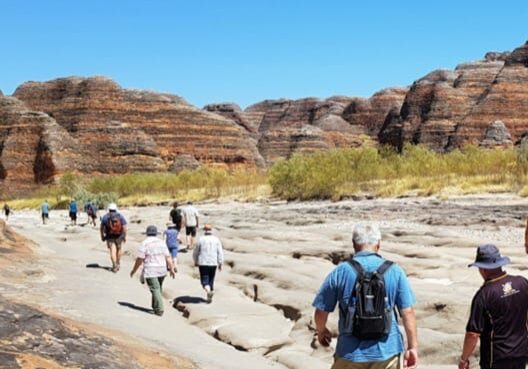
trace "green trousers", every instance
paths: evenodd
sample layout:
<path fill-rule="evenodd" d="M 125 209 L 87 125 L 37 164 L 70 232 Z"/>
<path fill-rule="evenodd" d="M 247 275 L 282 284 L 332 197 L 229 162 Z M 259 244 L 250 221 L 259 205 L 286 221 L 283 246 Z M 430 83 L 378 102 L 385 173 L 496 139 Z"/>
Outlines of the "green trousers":
<path fill-rule="evenodd" d="M 162 286 L 165 276 L 161 276 L 163 277 L 145 278 L 147 284 L 152 295 L 151 306 L 155 313 L 159 315 L 159 314 L 163 313 L 164 307 L 163 309 Z"/>

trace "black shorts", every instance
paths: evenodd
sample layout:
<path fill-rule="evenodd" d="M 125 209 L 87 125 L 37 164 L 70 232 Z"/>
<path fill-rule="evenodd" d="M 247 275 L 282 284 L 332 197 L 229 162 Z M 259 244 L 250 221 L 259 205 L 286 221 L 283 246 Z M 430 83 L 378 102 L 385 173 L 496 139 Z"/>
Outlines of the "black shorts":
<path fill-rule="evenodd" d="M 190 226 L 192 227 L 186 226 L 186 234 L 187 236 L 192 235 L 190 236 L 195 237 L 196 235 L 196 226 Z"/>
<path fill-rule="evenodd" d="M 70 212 L 69 215 L 71 220 L 76 221 L 77 219 L 77 213 L 75 212 Z"/>
<path fill-rule="evenodd" d="M 42 217 L 43 219 L 48 218 L 49 218 L 49 214 L 47 213 L 42 213 Z"/>

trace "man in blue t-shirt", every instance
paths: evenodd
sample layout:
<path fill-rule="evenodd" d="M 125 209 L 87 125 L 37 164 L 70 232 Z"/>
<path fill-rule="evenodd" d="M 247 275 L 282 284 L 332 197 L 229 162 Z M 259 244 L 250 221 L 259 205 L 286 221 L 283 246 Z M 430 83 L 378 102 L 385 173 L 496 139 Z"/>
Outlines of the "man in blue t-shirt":
<path fill-rule="evenodd" d="M 77 214 L 78 210 L 76 201 L 73 198 L 70 202 L 69 207 L 69 216 L 73 225 L 76 225 L 77 218 Z"/>
<path fill-rule="evenodd" d="M 47 200 L 45 200 L 43 204 L 41 206 L 41 212 L 42 220 L 43 224 L 46 224 L 48 219 L 49 219 L 49 204 Z"/>
<path fill-rule="evenodd" d="M 377 340 L 361 340 L 357 338 L 348 330 L 345 323 L 350 299 L 353 293 L 357 274 L 349 262 L 343 262 L 338 265 L 326 278 L 314 300 L 313 305 L 315 309 L 314 319 L 319 343 L 324 346 L 329 346 L 332 336 L 326 326 L 328 316 L 339 304 L 339 333 L 336 346 L 335 359 L 332 369 L 367 368 L 383 369 L 387 368 L 394 369 L 400 368 L 400 355 L 404 351 L 404 368 L 414 369 L 418 363 L 416 321 L 413 306 L 416 300 L 405 273 L 399 265 L 393 264 L 383 275 L 388 306 L 393 310 L 397 308 L 402 318 L 408 344 L 407 349 L 404 349 L 403 337 L 399 330 L 396 318 L 396 314 L 392 314 L 392 322 L 390 331 L 387 336 Z M 373 224 L 358 224 L 353 230 L 354 260 L 358 261 L 366 272 L 373 272 L 386 261 L 378 254 L 380 247 L 381 234 L 377 225 Z"/>

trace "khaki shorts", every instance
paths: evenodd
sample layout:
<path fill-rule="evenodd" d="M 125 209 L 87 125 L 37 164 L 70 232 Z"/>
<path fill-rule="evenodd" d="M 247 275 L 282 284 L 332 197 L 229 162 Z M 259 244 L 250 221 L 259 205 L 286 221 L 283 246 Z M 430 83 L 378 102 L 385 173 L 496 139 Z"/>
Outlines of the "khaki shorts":
<path fill-rule="evenodd" d="M 354 362 L 344 359 L 340 358 L 336 358 L 333 365 L 330 369 L 400 369 L 400 355 L 396 355 L 384 361 L 374 362 Z"/>
<path fill-rule="evenodd" d="M 120 249 L 122 246 L 123 240 L 119 238 L 117 239 L 108 239 L 106 240 L 107 244 L 107 247 L 110 248 L 113 246 L 111 245 L 115 245 L 117 249 Z"/>

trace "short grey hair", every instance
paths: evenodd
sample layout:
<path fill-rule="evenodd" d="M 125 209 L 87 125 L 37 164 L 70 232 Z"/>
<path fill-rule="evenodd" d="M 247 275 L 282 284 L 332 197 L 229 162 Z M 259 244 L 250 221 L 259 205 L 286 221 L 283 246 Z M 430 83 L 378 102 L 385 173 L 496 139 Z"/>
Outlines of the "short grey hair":
<path fill-rule="evenodd" d="M 378 225 L 374 223 L 359 223 L 354 227 L 352 239 L 355 245 L 377 245 L 381 240 L 381 233 Z"/>

